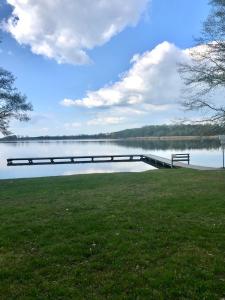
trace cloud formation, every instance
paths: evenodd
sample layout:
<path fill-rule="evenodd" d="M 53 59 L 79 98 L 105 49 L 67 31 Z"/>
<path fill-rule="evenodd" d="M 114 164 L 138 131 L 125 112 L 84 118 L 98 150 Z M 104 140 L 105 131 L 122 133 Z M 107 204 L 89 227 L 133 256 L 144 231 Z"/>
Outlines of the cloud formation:
<path fill-rule="evenodd" d="M 125 118 L 120 116 L 121 117 L 113 116 L 107 116 L 109 117 L 105 116 L 104 117 L 98 116 L 100 117 L 97 117 L 88 121 L 87 124 L 88 125 L 114 125 L 119 124 L 123 122 L 124 122 Z"/>
<path fill-rule="evenodd" d="M 66 0 L 62 1 L 58 0 L 6 0 L 13 8 L 12 16 L 5 23 L 4 27 L 20 44 L 29 45 L 33 53 L 38 54 L 54 59 L 59 63 L 84 64 L 90 61 L 87 51 L 97 46 L 101 46 L 128 26 L 135 26 L 141 15 L 145 10 L 149 0 L 111 0 L 113 1 L 105 0 Z"/>
<path fill-rule="evenodd" d="M 177 63 L 185 61 L 188 59 L 187 51 L 179 49 L 174 45 L 167 42 L 163 42 L 150 51 L 148 51 L 141 55 L 134 55 L 131 61 L 131 68 L 125 73 L 121 75 L 118 81 L 95 91 L 89 91 L 83 99 L 65 99 L 60 103 L 65 106 L 79 106 L 88 108 L 115 107 L 123 106 L 128 107 L 139 107 L 144 104 L 149 106 L 149 109 L 154 110 L 164 110 L 166 106 L 175 104 L 179 99 L 182 85 L 182 81 L 178 72 Z"/>

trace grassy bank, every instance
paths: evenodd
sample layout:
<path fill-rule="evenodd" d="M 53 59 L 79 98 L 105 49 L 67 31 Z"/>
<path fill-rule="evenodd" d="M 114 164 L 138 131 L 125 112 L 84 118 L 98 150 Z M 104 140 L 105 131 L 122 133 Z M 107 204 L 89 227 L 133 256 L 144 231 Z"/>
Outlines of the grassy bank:
<path fill-rule="evenodd" d="M 221 299 L 225 297 L 225 171 L 205 172 L 185 170 L 158 170 L 136 174 L 104 174 L 19 180 L 0 180 L 0 299 L 121 299 Z"/>

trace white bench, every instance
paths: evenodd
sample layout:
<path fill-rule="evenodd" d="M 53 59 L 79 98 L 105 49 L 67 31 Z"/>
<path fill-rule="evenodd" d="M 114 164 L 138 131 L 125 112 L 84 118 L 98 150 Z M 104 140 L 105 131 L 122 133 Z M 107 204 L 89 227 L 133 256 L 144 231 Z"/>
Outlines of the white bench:
<path fill-rule="evenodd" d="M 174 164 L 174 162 L 187 161 L 189 165 L 190 163 L 190 154 L 185 153 L 183 154 L 172 154 L 171 157 L 171 168 L 173 168 Z"/>

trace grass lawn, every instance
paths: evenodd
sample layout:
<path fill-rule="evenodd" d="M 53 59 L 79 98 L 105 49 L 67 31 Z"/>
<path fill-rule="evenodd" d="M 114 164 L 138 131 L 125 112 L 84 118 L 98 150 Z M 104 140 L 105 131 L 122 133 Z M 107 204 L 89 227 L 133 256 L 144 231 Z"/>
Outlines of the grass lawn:
<path fill-rule="evenodd" d="M 32 179 L 0 180 L 0 300 L 23 299 L 141 299 L 211 299 L 225 299 L 225 171 L 193 171 L 181 170 L 161 170 L 139 173 L 101 174 Z"/>

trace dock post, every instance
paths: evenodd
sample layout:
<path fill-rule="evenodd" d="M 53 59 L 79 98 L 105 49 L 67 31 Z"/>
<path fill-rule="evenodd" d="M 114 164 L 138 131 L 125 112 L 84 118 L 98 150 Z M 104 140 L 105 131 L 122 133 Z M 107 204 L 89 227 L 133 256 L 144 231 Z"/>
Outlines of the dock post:
<path fill-rule="evenodd" d="M 224 158 L 225 154 L 225 148 L 223 144 L 223 168 L 225 168 L 225 156 Z"/>

